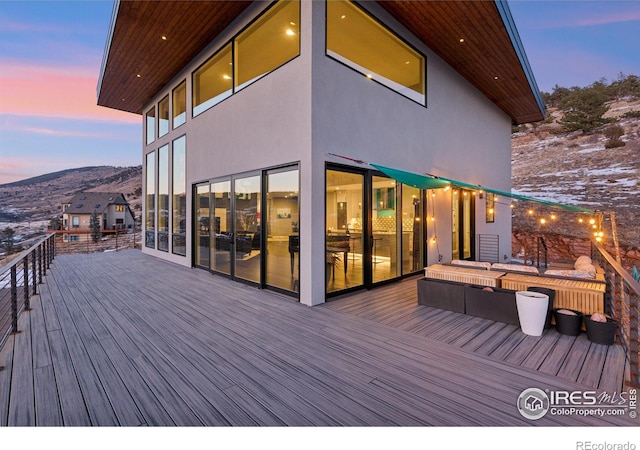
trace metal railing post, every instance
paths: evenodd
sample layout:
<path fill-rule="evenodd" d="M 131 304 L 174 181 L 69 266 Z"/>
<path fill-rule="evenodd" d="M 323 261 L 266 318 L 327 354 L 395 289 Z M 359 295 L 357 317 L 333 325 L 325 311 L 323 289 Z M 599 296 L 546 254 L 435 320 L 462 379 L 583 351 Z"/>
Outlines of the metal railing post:
<path fill-rule="evenodd" d="M 23 260 L 23 290 L 24 304 L 25 310 L 30 310 L 29 289 L 29 276 L 28 253 Z"/>
<path fill-rule="evenodd" d="M 17 294 L 17 272 L 16 267 L 17 266 L 13 265 L 10 270 L 11 284 L 10 290 L 11 294 L 11 315 L 12 325 L 11 329 L 13 333 L 18 332 L 18 317 Z"/>
<path fill-rule="evenodd" d="M 39 283 L 42 284 L 43 282 L 43 254 L 42 245 L 44 244 L 40 244 L 37 249 L 38 259 L 38 261 Z"/>
<path fill-rule="evenodd" d="M 32 271 L 33 291 L 33 295 L 37 295 L 38 294 L 37 289 L 37 260 L 36 262 L 37 256 L 36 258 L 37 249 L 33 252 L 31 262 L 32 260 Z"/>

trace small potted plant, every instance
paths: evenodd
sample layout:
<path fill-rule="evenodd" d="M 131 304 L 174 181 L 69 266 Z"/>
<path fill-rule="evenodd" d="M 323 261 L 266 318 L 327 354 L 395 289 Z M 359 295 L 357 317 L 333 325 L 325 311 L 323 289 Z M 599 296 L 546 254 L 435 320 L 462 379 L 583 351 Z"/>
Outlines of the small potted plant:
<path fill-rule="evenodd" d="M 610 317 L 599 313 L 585 316 L 585 323 L 588 340 L 591 342 L 604 345 L 613 345 L 615 340 L 615 336 L 618 326 L 618 322 Z"/>
<path fill-rule="evenodd" d="M 555 322 L 557 331 L 561 334 L 571 336 L 577 336 L 580 334 L 583 318 L 583 312 L 572 310 L 565 308 L 560 309 L 554 309 Z"/>

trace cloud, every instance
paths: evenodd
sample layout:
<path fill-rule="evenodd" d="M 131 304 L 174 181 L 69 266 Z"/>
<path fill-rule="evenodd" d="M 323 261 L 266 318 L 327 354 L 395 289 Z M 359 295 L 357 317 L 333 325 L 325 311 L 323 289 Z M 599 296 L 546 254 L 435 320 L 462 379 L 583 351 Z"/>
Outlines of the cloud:
<path fill-rule="evenodd" d="M 100 139 L 116 139 L 120 140 L 124 137 L 120 135 L 114 135 L 113 133 L 99 132 L 73 131 L 58 129 L 33 127 L 21 127 L 17 128 L 14 128 L 13 131 L 30 133 L 41 135 L 59 137 L 91 138 Z"/>
<path fill-rule="evenodd" d="M 93 68 L 85 66 L 59 66 L 8 60 L 0 60 L 0 66 L 4 67 L 0 75 L 0 114 L 7 114 L 33 116 L 131 123 L 140 123 L 140 116 L 97 106 L 96 89 L 98 75 Z"/>

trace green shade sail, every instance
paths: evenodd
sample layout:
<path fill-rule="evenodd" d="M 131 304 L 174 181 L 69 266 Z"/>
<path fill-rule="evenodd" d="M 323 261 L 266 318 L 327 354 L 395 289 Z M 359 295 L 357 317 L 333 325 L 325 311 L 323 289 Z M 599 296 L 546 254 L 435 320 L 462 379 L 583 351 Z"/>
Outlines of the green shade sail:
<path fill-rule="evenodd" d="M 589 213 L 594 214 L 593 210 L 588 209 L 577 206 L 563 204 L 546 200 L 538 199 L 505 191 L 489 188 L 439 176 L 418 174 L 370 163 L 368 164 L 388 176 L 404 184 L 422 189 L 436 189 L 443 188 L 447 186 L 454 186 L 467 189 L 480 190 L 498 195 L 523 201 L 535 202 L 552 207 L 560 208 L 568 211 Z"/>
<path fill-rule="evenodd" d="M 422 189 L 434 189 L 443 188 L 452 184 L 448 181 L 444 181 L 440 179 L 428 176 L 391 168 L 370 163 L 370 165 L 386 175 L 406 185 L 407 185 Z"/>

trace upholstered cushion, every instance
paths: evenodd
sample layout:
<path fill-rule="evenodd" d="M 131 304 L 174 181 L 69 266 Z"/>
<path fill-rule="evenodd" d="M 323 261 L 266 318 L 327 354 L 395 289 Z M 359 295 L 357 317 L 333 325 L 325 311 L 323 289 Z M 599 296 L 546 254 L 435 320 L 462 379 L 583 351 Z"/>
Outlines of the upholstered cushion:
<path fill-rule="evenodd" d="M 495 263 L 491 267 L 492 270 L 499 270 L 514 271 L 532 273 L 538 274 L 539 272 L 537 268 L 532 266 L 528 266 L 515 264 Z"/>
<path fill-rule="evenodd" d="M 455 265 L 457 265 L 475 267 L 488 270 L 491 268 L 491 263 L 487 262 L 473 261 L 461 260 L 455 259 L 457 260 L 452 260 L 450 264 Z"/>
<path fill-rule="evenodd" d="M 591 265 L 592 261 L 590 257 L 585 255 L 582 255 L 577 258 L 574 264 L 574 268 L 577 270 L 581 270 L 577 268 L 579 267 L 578 266 L 585 264 Z"/>
<path fill-rule="evenodd" d="M 569 277 L 573 278 L 590 279 L 595 279 L 595 272 L 591 272 L 572 270 L 547 270 L 543 275 L 556 276 Z"/>

